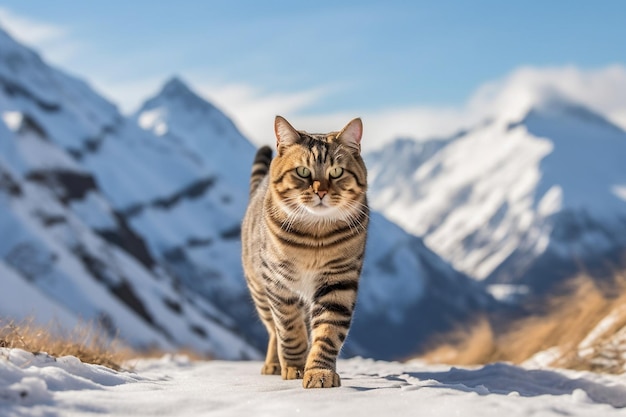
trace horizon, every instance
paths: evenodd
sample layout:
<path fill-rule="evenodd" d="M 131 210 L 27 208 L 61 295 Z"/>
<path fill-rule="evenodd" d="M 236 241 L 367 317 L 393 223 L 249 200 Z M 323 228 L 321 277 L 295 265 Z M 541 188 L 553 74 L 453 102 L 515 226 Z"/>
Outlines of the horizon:
<path fill-rule="evenodd" d="M 596 6 L 583 2 L 514 5 L 485 1 L 473 5 L 442 3 L 436 5 L 364 2 L 359 7 L 323 2 L 312 5 L 298 5 L 277 1 L 262 6 L 249 1 L 205 3 L 191 0 L 175 8 L 169 3 L 156 5 L 143 2 L 76 5 L 66 1 L 52 4 L 37 0 L 26 3 L 10 0 L 0 6 L 0 25 L 14 38 L 39 52 L 46 61 L 88 82 L 127 115 L 138 109 L 143 101 L 156 94 L 167 80 L 175 76 L 232 118 L 245 135 L 257 145 L 270 142 L 274 115 L 281 114 L 298 128 L 311 131 L 336 130 L 358 115 L 364 119 L 364 149 L 372 149 L 398 137 L 424 138 L 449 135 L 501 112 L 514 112 L 519 103 L 553 89 L 599 113 L 620 126 L 626 128 L 626 66 L 624 62 L 626 29 L 619 19 L 626 11 L 626 4 L 615 1 Z"/>

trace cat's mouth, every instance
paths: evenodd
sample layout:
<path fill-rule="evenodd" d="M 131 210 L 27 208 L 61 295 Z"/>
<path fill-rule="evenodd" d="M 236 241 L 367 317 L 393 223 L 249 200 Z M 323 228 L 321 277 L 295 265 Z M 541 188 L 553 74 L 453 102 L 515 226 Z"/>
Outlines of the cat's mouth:
<path fill-rule="evenodd" d="M 308 211 L 313 214 L 318 215 L 326 215 L 334 211 L 335 211 L 335 207 L 332 206 L 322 199 L 315 203 L 308 205 L 305 206 L 307 210 Z"/>

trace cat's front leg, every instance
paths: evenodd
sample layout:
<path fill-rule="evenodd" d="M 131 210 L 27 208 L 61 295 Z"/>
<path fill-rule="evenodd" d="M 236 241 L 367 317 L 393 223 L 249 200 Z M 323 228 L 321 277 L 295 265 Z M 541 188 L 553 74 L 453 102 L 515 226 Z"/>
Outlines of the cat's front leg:
<path fill-rule="evenodd" d="M 348 332 L 350 325 L 356 297 L 356 285 L 342 285 L 337 288 L 338 293 L 332 293 L 328 291 L 314 301 L 311 311 L 312 345 L 306 363 L 303 381 L 303 388 L 322 388 L 337 387 L 341 385 L 340 378 L 336 371 L 336 360 Z"/>
<path fill-rule="evenodd" d="M 271 307 L 272 313 L 276 327 L 277 344 L 282 378 L 287 380 L 296 379 L 302 379 L 304 375 L 304 367 L 309 347 L 308 344 L 308 336 L 304 316 L 299 304 L 299 298 L 294 294 L 288 292 L 268 291 L 268 297 L 271 302 Z"/>
<path fill-rule="evenodd" d="M 275 329 L 273 327 L 268 330 L 269 334 L 268 348 L 267 349 L 266 359 L 261 371 L 261 374 L 266 375 L 281 375 L 281 368 L 279 360 L 277 344 L 277 338 Z"/>

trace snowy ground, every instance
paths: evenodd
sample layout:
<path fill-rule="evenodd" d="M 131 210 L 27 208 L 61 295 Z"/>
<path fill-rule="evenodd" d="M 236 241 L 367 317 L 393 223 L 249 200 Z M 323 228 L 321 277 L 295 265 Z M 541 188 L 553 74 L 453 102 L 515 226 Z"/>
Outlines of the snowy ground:
<path fill-rule="evenodd" d="M 43 355 L 35 356 L 24 351 L 0 348 L 0 415 L 4 417 L 17 416 L 196 416 L 209 415 L 232 416 L 318 416 L 336 412 L 353 416 L 507 416 L 626 416 L 626 388 L 626 376 L 613 376 L 558 370 L 529 369 L 503 364 L 497 364 L 476 368 L 454 368 L 416 363 L 406 364 L 357 359 L 340 361 L 339 368 L 343 383 L 342 388 L 304 390 L 298 381 L 284 381 L 276 376 L 261 376 L 259 362 L 224 362 L 220 361 L 193 363 L 182 357 L 167 357 L 157 360 L 142 360 L 134 363 L 134 372 L 116 372 L 103 367 L 83 364 L 74 357 L 56 359 Z"/>

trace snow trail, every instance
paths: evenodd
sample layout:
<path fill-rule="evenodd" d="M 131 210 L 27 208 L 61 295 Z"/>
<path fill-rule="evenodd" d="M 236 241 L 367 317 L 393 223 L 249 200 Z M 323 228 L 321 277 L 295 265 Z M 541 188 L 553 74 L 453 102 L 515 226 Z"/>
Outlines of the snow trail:
<path fill-rule="evenodd" d="M 160 359 L 140 360 L 128 364 L 134 367 L 132 372 L 116 372 L 100 366 L 83 364 L 73 357 L 55 359 L 45 355 L 35 355 L 19 350 L 0 349 L 0 415 L 5 416 L 192 416 L 315 416 L 339 413 L 362 416 L 418 415 L 423 416 L 559 416 L 626 416 L 626 377 L 562 370 L 531 369 L 499 363 L 473 368 L 452 368 L 448 366 L 376 361 L 359 358 L 339 361 L 338 367 L 343 384 L 341 388 L 306 390 L 301 387 L 301 381 L 283 381 L 279 376 L 260 376 L 261 362 L 190 362 L 187 358 L 167 356 Z"/>

